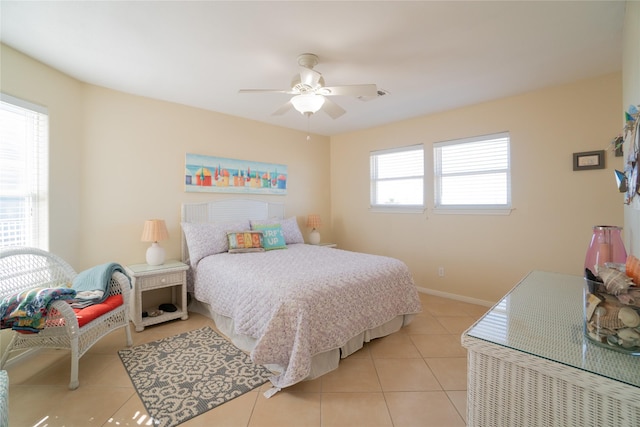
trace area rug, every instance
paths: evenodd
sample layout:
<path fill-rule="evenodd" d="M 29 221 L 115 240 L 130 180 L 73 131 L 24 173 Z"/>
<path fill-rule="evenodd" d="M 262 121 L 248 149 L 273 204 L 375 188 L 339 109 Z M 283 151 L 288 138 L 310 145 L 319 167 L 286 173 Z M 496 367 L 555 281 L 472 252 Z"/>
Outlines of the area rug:
<path fill-rule="evenodd" d="M 238 349 L 208 326 L 199 329 L 119 351 L 119 355 L 143 404 L 154 421 L 154 426 L 165 427 L 173 427 L 214 408 L 265 383 L 272 374 L 266 368 L 254 364 L 246 354 Z"/>

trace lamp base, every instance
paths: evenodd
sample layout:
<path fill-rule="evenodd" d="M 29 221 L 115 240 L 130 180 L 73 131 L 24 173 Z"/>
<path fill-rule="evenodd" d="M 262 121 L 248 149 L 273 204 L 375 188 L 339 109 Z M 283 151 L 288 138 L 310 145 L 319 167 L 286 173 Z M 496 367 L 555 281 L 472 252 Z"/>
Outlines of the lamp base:
<path fill-rule="evenodd" d="M 153 242 L 146 252 L 146 260 L 147 264 L 153 266 L 162 265 L 165 259 L 165 250 L 157 242 Z"/>
<path fill-rule="evenodd" d="M 321 240 L 319 231 L 318 231 L 315 229 L 313 229 L 309 235 L 309 243 L 313 245 L 319 245 Z"/>

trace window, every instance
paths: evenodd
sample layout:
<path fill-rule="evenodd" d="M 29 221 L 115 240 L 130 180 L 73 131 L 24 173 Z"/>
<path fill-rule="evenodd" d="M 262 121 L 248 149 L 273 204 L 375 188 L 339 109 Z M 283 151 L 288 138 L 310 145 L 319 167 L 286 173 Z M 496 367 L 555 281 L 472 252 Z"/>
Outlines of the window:
<path fill-rule="evenodd" d="M 46 109 L 4 94 L 0 94 L 0 247 L 20 245 L 48 249 L 48 115 Z"/>
<path fill-rule="evenodd" d="M 434 144 L 435 202 L 435 209 L 475 209 L 487 212 L 491 210 L 502 211 L 507 210 L 511 208 L 509 134 L 504 133 L 438 143 Z"/>
<path fill-rule="evenodd" d="M 370 157 L 371 188 L 370 201 L 372 208 L 387 208 L 424 209 L 424 149 L 422 144 L 412 146 L 371 152 Z"/>

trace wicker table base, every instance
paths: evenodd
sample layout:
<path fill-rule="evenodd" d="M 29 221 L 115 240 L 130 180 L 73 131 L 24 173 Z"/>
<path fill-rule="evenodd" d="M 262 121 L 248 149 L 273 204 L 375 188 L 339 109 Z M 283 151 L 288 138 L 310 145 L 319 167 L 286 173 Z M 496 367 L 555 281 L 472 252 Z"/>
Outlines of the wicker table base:
<path fill-rule="evenodd" d="M 640 359 L 595 346 L 583 337 L 582 320 L 581 278 L 568 278 L 567 285 L 545 289 L 540 280 L 547 278 L 546 273 L 534 272 L 524 280 L 506 297 L 462 336 L 462 345 L 468 349 L 467 422 L 469 426 L 560 426 L 565 427 L 640 426 Z M 553 319 L 554 314 L 558 320 L 544 326 L 536 323 L 542 319 Z M 554 275 L 553 280 L 564 280 L 560 275 Z M 578 290 L 568 283 L 577 283 Z M 530 288 L 535 286 L 535 292 L 529 293 Z M 557 304 L 557 311 L 552 308 L 552 304 Z M 536 319 L 539 312 L 545 314 Z"/>

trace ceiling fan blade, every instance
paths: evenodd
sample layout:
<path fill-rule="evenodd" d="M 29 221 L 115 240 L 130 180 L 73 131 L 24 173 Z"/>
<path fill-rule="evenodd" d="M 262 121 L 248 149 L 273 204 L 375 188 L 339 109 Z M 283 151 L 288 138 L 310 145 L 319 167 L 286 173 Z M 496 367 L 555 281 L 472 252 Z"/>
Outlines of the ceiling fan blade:
<path fill-rule="evenodd" d="M 293 110 L 293 105 L 289 100 L 288 102 L 284 104 L 271 114 L 274 115 L 282 115 L 291 110 L 292 108 Z"/>
<path fill-rule="evenodd" d="M 327 96 L 377 96 L 377 86 L 374 84 L 363 84 L 359 85 L 332 86 L 322 87 L 317 93 Z"/>
<path fill-rule="evenodd" d="M 310 87 L 315 88 L 318 84 L 319 81 L 322 76 L 319 72 L 307 67 L 301 66 L 300 69 L 300 75 L 301 83 Z"/>
<path fill-rule="evenodd" d="M 346 111 L 336 103 L 325 97 L 324 103 L 321 109 L 331 117 L 332 119 L 336 119 L 346 113 Z"/>
<path fill-rule="evenodd" d="M 282 93 L 289 94 L 298 93 L 293 91 L 290 89 L 242 89 L 238 91 L 240 92 L 238 93 Z"/>

